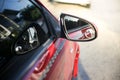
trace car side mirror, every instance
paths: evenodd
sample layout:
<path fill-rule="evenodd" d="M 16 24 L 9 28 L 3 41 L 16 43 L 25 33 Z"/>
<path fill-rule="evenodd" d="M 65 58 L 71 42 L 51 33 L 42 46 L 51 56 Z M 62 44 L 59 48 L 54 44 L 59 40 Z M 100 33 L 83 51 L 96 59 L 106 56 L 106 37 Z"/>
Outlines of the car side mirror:
<path fill-rule="evenodd" d="M 97 36 L 97 32 L 95 26 L 90 22 L 84 19 L 74 16 L 67 14 L 61 14 L 60 21 L 62 29 L 62 30 L 64 33 L 64 37 L 69 40 L 76 41 L 89 41 L 94 40 Z"/>

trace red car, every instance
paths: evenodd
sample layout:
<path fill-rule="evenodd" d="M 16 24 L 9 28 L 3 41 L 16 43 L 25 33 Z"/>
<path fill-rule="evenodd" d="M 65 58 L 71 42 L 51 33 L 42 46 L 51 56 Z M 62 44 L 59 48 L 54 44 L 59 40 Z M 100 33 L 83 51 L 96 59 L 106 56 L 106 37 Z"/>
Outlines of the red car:
<path fill-rule="evenodd" d="M 25 0 L 1 0 L 0 7 L 0 80 L 52 80 L 71 80 L 76 78 L 78 73 L 78 65 L 79 57 L 80 53 L 79 46 L 75 41 L 82 41 L 82 42 L 94 40 L 97 36 L 97 32 L 95 27 L 93 24 L 86 20 L 71 15 L 65 14 L 61 14 L 60 17 L 60 21 L 57 21 L 55 17 L 43 6 L 39 0 L 29 0 L 31 1 Z"/>

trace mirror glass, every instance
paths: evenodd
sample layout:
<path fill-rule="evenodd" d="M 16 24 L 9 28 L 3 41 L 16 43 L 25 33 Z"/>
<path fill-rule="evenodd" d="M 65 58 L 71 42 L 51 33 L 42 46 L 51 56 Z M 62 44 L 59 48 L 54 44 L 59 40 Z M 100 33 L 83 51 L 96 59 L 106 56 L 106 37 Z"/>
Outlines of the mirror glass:
<path fill-rule="evenodd" d="M 93 25 L 91 25 L 91 23 L 83 19 L 76 17 L 68 15 L 67 15 L 65 16 L 64 17 L 63 21 L 64 25 L 63 23 L 66 33 L 67 37 L 72 40 L 83 40 L 83 41 L 87 40 L 91 40 L 95 38 L 96 36 L 96 31 Z"/>

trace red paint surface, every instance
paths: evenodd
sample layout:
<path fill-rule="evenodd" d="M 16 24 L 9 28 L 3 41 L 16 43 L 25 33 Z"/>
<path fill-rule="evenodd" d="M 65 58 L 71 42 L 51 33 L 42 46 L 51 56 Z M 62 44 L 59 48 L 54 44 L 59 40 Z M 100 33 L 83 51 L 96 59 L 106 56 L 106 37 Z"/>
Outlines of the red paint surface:
<path fill-rule="evenodd" d="M 33 72 L 31 73 L 27 79 L 30 80 L 37 80 L 41 77 L 44 70 L 52 57 L 56 50 L 54 43 L 54 41 L 47 50 L 46 54 L 45 52 L 44 55 L 39 59 L 41 60 L 38 60 L 37 64 L 34 68 Z"/>
<path fill-rule="evenodd" d="M 49 74 L 48 72 L 46 79 L 45 77 L 45 80 L 71 80 L 71 79 L 75 73 L 76 76 L 77 74 L 78 66 L 77 62 L 79 62 L 75 59 L 78 58 L 79 58 L 79 54 L 76 55 L 78 49 L 78 45 L 75 43 L 71 41 L 66 41 L 63 48 L 60 52 L 60 53 L 55 61 L 55 62 L 50 70 Z M 62 41 L 57 41 L 60 42 Z M 57 44 L 59 44 L 58 42 Z M 75 71 L 74 69 L 75 67 Z"/>
<path fill-rule="evenodd" d="M 78 67 L 79 53 L 79 49 L 78 45 L 74 42 L 66 40 L 66 41 L 62 49 L 57 57 L 55 61 L 50 69 L 50 71 L 48 72 L 46 77 L 45 80 L 71 80 L 72 77 L 76 77 L 78 73 Z M 53 42 L 47 50 L 47 51 L 37 63 L 37 64 L 34 68 L 33 72 L 30 74 L 28 78 L 25 79 L 27 80 L 37 80 L 41 77 L 43 72 L 44 72 L 44 70 L 52 57 L 58 47 L 56 46 L 60 46 L 61 42 L 65 39 L 58 39 L 57 41 Z M 35 68 L 38 68 L 38 70 L 36 69 Z"/>

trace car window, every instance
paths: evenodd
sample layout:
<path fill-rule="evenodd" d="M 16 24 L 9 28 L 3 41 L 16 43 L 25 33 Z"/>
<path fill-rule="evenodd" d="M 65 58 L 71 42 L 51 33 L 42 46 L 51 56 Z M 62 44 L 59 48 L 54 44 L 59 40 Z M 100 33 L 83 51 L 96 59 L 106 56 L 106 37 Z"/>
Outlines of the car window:
<path fill-rule="evenodd" d="M 12 1 L 7 0 L 3 0 L 1 1 L 5 4 L 0 4 L 0 13 L 5 16 L 4 18 L 8 17 L 9 18 L 15 22 L 15 23 L 19 25 L 15 27 L 18 27 L 18 29 L 21 29 L 25 27 L 30 25 L 31 23 L 36 21 L 36 23 L 37 21 L 39 25 L 41 25 L 45 22 L 42 20 L 44 20 L 40 11 L 40 10 L 29 1 L 27 0 L 10 0 Z M 6 24 L 9 24 L 7 23 L 5 23 L 6 21 L 4 23 L 0 23 L 2 25 L 8 28 L 11 32 L 13 30 L 13 26 L 8 26 L 8 25 L 6 26 Z M 48 31 L 46 27 L 42 27 L 45 32 L 48 33 Z M 8 19 L 6 19 L 10 21 L 8 22 L 12 22 Z"/>
<path fill-rule="evenodd" d="M 41 45 L 47 41 L 47 40 L 50 36 L 49 30 L 47 26 L 44 18 L 41 12 L 38 7 L 34 5 L 28 0 L 1 0 L 0 7 L 0 38 L 3 38 L 4 39 L 8 37 L 13 39 L 13 38 L 17 39 L 18 38 L 17 42 L 16 43 L 15 51 L 20 51 L 17 53 L 21 52 L 23 53 L 31 50 Z M 24 32 L 21 31 L 24 31 L 26 29 L 26 28 L 28 29 Z M 22 32 L 22 36 L 21 34 Z M 2 3 L 4 4 L 1 4 Z"/>

